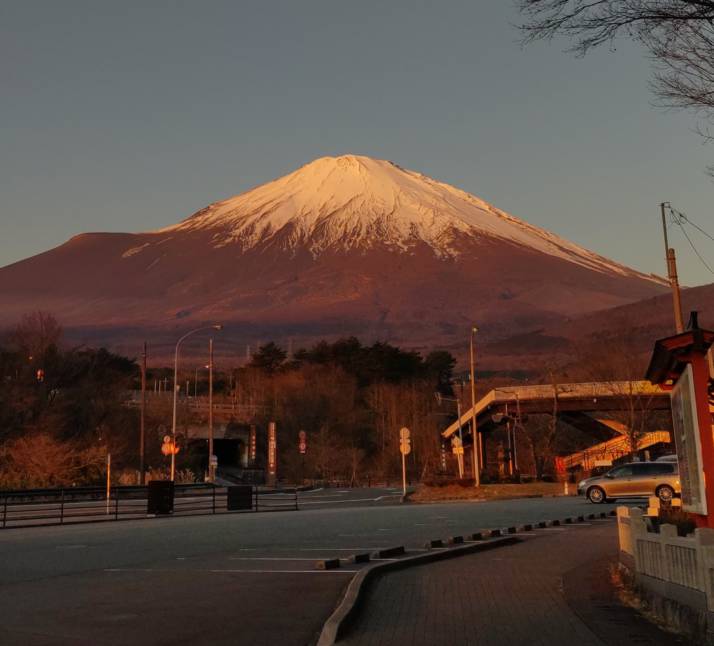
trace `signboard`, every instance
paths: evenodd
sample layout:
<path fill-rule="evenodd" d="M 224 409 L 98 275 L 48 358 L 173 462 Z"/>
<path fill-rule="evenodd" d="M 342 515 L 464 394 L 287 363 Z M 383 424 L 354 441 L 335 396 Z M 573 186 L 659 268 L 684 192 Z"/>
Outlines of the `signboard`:
<path fill-rule="evenodd" d="M 268 475 L 272 478 L 276 477 L 277 467 L 277 445 L 276 426 L 275 422 L 270 422 L 268 426 Z"/>
<path fill-rule="evenodd" d="M 249 464 L 254 467 L 257 457 L 257 436 L 255 424 L 250 426 L 249 447 Z"/>
<path fill-rule="evenodd" d="M 299 453 L 303 455 L 306 454 L 307 444 L 307 435 L 305 431 L 301 430 L 298 437 L 299 441 L 298 443 Z"/>
<path fill-rule="evenodd" d="M 682 491 L 682 508 L 686 511 L 703 515 L 707 514 L 701 445 L 699 433 L 699 422 L 697 412 L 692 365 L 687 365 L 671 392 L 671 401 L 673 424 L 673 433 L 679 467 L 679 475 Z"/>
<path fill-rule="evenodd" d="M 447 468 L 447 461 L 446 444 L 443 440 L 440 443 L 440 460 L 441 472 L 445 472 Z"/>

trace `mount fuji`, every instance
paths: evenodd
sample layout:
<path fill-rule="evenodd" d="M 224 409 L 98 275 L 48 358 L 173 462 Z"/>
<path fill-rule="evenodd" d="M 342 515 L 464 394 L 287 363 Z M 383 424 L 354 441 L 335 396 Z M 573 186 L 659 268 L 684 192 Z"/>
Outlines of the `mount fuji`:
<path fill-rule="evenodd" d="M 168 341 L 176 332 L 206 322 L 222 321 L 240 342 L 294 338 L 299 342 L 354 334 L 366 340 L 387 340 L 415 347 L 448 346 L 461 340 L 475 322 L 491 340 L 528 331 L 576 316 L 654 296 L 665 291 L 663 279 L 637 272 L 506 213 L 468 193 L 390 162 L 354 155 L 318 159 L 285 176 L 228 199 L 213 203 L 172 227 L 143 233 L 84 233 L 56 248 L 0 269 L 0 324 L 9 325 L 26 312 L 38 309 L 52 312 L 76 337 L 122 349 L 136 343 L 137 333 Z"/>

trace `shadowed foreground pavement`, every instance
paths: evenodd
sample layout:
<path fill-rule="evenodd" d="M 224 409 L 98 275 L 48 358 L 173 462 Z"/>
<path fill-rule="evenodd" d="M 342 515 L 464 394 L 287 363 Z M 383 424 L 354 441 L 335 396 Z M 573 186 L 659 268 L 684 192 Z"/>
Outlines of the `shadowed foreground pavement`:
<path fill-rule="evenodd" d="M 673 637 L 664 633 L 615 600 L 609 582 L 609 568 L 617 553 L 617 534 L 614 520 L 586 525 L 581 524 L 533 532 L 521 543 L 484 553 L 467 556 L 384 575 L 371 589 L 357 622 L 340 643 L 351 646 L 505 646 L 568 645 L 589 646 L 646 644 L 654 646 L 677 643 Z"/>

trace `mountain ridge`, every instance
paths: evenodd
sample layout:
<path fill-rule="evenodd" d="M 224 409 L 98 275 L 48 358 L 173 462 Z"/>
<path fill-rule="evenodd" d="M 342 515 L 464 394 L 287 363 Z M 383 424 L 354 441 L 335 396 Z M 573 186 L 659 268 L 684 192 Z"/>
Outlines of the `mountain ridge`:
<path fill-rule="evenodd" d="M 145 329 L 162 337 L 205 322 L 221 321 L 251 344 L 275 330 L 309 341 L 325 336 L 353 335 L 418 346 L 447 346 L 477 322 L 486 337 L 498 338 L 554 325 L 584 313 L 630 303 L 664 292 L 663 280 L 625 267 L 511 215 L 463 191 L 386 161 L 354 156 L 318 159 L 287 175 L 230 198 L 212 204 L 173 226 L 144 233 L 86 233 L 37 256 L 0 268 L 0 325 L 12 324 L 25 312 L 41 309 L 54 313 L 66 326 L 84 330 L 94 342 L 123 343 L 128 330 Z"/>

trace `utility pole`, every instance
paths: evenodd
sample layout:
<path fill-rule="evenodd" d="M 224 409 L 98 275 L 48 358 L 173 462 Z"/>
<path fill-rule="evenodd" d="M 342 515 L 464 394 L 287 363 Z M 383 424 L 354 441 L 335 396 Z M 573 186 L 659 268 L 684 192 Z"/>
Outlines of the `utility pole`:
<path fill-rule="evenodd" d="M 143 345 L 141 375 L 141 398 L 140 421 L 140 443 L 139 484 L 143 486 L 145 482 L 145 420 L 146 392 L 147 347 L 146 340 Z"/>
<path fill-rule="evenodd" d="M 671 206 L 669 202 L 660 203 L 666 256 L 667 269 L 670 286 L 672 290 L 675 324 L 676 331 L 678 334 L 684 331 L 681 301 L 680 289 L 678 281 L 675 250 L 669 247 L 666 218 L 666 209 Z"/>
<path fill-rule="evenodd" d="M 472 425 L 473 457 L 474 487 L 480 487 L 479 443 L 477 424 L 476 411 L 475 407 L 476 403 L 475 390 L 475 369 L 474 346 L 474 335 L 478 329 L 475 325 L 471 328 L 470 341 L 470 377 L 471 387 Z"/>
<path fill-rule="evenodd" d="M 209 447 L 209 482 L 215 482 L 215 466 L 213 461 L 214 451 L 213 424 L 213 340 L 211 337 L 209 340 Z"/>

